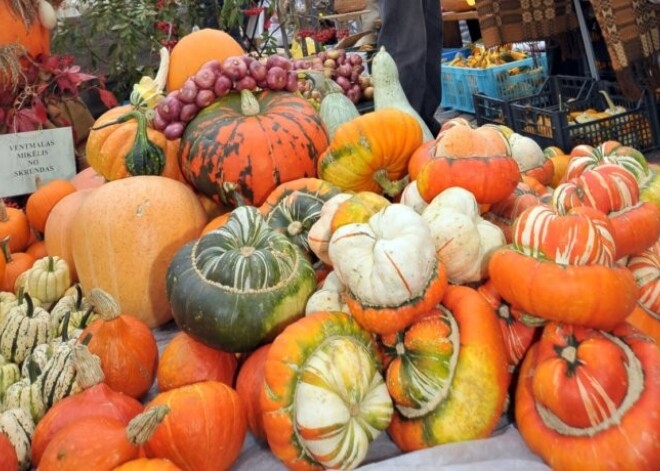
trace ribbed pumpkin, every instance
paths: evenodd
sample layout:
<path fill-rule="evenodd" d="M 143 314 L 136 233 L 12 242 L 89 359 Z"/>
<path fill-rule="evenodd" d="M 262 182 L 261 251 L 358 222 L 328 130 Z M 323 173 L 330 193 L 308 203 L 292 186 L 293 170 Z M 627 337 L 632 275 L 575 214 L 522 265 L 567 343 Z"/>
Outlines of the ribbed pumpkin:
<path fill-rule="evenodd" d="M 90 324 L 80 335 L 80 339 L 84 340 L 87 336 L 91 336 L 88 344 L 89 350 L 100 358 L 105 378 L 105 382 L 115 390 L 137 398 L 143 397 L 150 389 L 156 377 L 158 360 L 158 347 L 152 330 L 142 321 L 131 315 L 122 313 L 119 306 L 112 297 L 98 288 L 93 288 L 88 295 L 88 301 L 94 306 L 100 317 Z"/>
<path fill-rule="evenodd" d="M 316 159 L 328 147 L 328 137 L 320 117 L 311 104 L 301 97 L 285 92 L 262 92 L 255 96 L 251 91 L 243 90 L 240 94 L 231 93 L 201 111 L 187 126 L 181 140 L 180 165 L 186 180 L 201 193 L 213 199 L 218 203 L 242 203 L 260 206 L 274 189 L 282 183 L 304 177 L 316 177 Z"/>
<path fill-rule="evenodd" d="M 626 320 L 643 332 L 656 340 L 660 344 L 660 241 L 657 241 L 654 245 L 642 252 L 629 257 L 627 264 L 628 269 L 631 271 L 640 290 L 640 295 L 638 301 L 638 305 Z"/>
<path fill-rule="evenodd" d="M 183 180 L 177 158 L 180 140 L 168 140 L 162 132 L 146 127 L 146 123 L 138 118 L 115 124 L 109 124 L 133 111 L 131 105 L 125 105 L 108 110 L 98 118 L 89 134 L 86 145 L 86 158 L 89 165 L 101 176 L 110 181 L 130 176 L 151 174 L 171 178 L 177 180 Z M 159 149 L 162 155 L 156 156 L 157 151 L 152 148 L 149 152 L 142 148 L 135 148 L 136 137 L 140 133 L 146 133 L 146 139 L 154 146 Z M 161 168 L 161 172 L 151 172 L 147 170 Z M 162 161 L 158 161 L 162 156 Z"/>
<path fill-rule="evenodd" d="M 300 249 L 285 236 L 270 228 L 257 208 L 250 206 L 241 206 L 233 211 L 225 225 L 182 247 L 171 262 L 167 275 L 167 292 L 176 322 L 184 332 L 212 347 L 231 352 L 246 352 L 273 339 L 284 327 L 303 315 L 307 300 L 316 287 L 316 278 L 312 265 Z"/>
<path fill-rule="evenodd" d="M 320 156 L 318 163 L 318 173 L 319 177 L 339 187 L 344 191 L 369 191 L 394 196 L 400 193 L 407 182 L 408 163 L 412 155 L 422 144 L 422 130 L 416 119 L 406 112 L 392 108 L 367 113 L 339 126 L 328 149 Z"/>
<path fill-rule="evenodd" d="M 113 471 L 182 471 L 182 469 L 170 461 L 170 460 L 158 458 L 138 458 L 127 462 L 113 469 Z"/>
<path fill-rule="evenodd" d="M 12 252 L 19 252 L 25 249 L 28 244 L 30 237 L 30 226 L 28 222 L 27 217 L 24 211 L 20 209 L 6 206 L 4 200 L 0 197 L 0 241 L 9 236 L 9 247 Z"/>
<path fill-rule="evenodd" d="M 70 181 L 62 179 L 56 179 L 43 183 L 37 182 L 37 188 L 28 198 L 25 209 L 28 220 L 32 228 L 43 234 L 48 217 L 54 206 L 64 197 L 76 191 L 75 187 Z"/>
<path fill-rule="evenodd" d="M 165 290 L 165 276 L 169 262 L 180 246 L 198 236 L 206 221 L 206 216 L 197 197 L 189 187 L 179 181 L 159 176 L 138 176 L 109 182 L 94 190 L 79 209 L 71 232 L 72 254 L 84 293 L 96 287 L 105 290 L 116 299 L 124 311 L 143 320 L 151 327 L 162 324 L 171 319 L 171 313 Z"/>
<path fill-rule="evenodd" d="M 242 364 L 237 376 L 235 389 L 239 395 L 244 401 L 248 427 L 252 435 L 256 438 L 262 440 L 266 441 L 266 433 L 264 429 L 263 416 L 260 400 L 264 386 L 265 364 L 269 350 L 272 344 L 265 344 L 257 349 L 248 356 Z"/>

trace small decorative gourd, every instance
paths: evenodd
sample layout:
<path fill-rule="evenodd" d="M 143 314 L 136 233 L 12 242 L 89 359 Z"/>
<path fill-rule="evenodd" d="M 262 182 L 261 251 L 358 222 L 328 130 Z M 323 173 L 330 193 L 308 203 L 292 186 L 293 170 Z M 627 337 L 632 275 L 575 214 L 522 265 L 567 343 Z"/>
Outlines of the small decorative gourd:
<path fill-rule="evenodd" d="M 34 432 L 35 424 L 28 412 L 20 408 L 14 408 L 0 413 L 0 432 L 8 437 L 16 452 L 19 464 L 19 471 L 27 471 L 30 466 L 30 455 L 31 439 Z"/>
<path fill-rule="evenodd" d="M 42 418 L 46 411 L 46 406 L 43 400 L 42 389 L 42 383 L 39 379 L 40 370 L 35 364 L 31 364 L 28 374 L 19 381 L 13 384 L 7 389 L 3 402 L 2 410 L 8 410 L 14 408 L 20 408 L 29 413 L 35 424 Z"/>
<path fill-rule="evenodd" d="M 54 307 L 50 310 L 51 324 L 51 335 L 54 337 L 62 334 L 64 317 L 69 313 L 68 326 L 67 326 L 71 337 L 78 337 L 73 332 L 75 329 L 84 328 L 99 317 L 94 308 L 88 301 L 83 294 L 81 286 L 77 283 L 72 294 L 66 294 L 58 300 Z"/>
<path fill-rule="evenodd" d="M 49 305 L 57 301 L 71 285 L 71 281 L 69 269 L 67 262 L 62 258 L 55 256 L 49 256 L 36 260 L 30 269 L 26 273 L 24 284 L 25 292 Z"/>
<path fill-rule="evenodd" d="M 3 355 L 0 355 L 0 404 L 3 404 L 4 396 L 8 388 L 13 384 L 21 380 L 21 372 L 19 366 L 13 362 L 9 362 L 5 359 Z"/>
<path fill-rule="evenodd" d="M 50 333 L 50 315 L 45 309 L 35 306 L 30 295 L 25 293 L 25 302 L 14 307 L 10 310 L 0 326 L 0 354 L 4 355 L 7 360 L 20 364 L 37 345 L 48 342 L 51 338 Z"/>

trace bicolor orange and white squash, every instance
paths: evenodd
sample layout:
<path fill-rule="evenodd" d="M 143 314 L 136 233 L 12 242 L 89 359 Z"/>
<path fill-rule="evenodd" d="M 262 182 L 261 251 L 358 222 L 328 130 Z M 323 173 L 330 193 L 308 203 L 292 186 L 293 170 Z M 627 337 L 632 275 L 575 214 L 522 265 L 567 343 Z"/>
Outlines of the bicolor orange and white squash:
<path fill-rule="evenodd" d="M 376 345 L 372 335 L 361 327 L 351 316 L 340 312 L 318 312 L 313 315 L 305 317 L 288 326 L 273 342 L 267 355 L 264 367 L 265 384 L 261 398 L 264 428 L 270 449 L 288 468 L 299 470 L 352 469 L 358 466 L 366 457 L 370 443 L 389 425 L 393 411 L 392 401 L 380 371 L 381 365 Z"/>
<path fill-rule="evenodd" d="M 514 224 L 512 245 L 498 250 L 492 255 L 489 265 L 490 278 L 496 289 L 506 301 L 532 315 L 546 319 L 604 329 L 612 329 L 626 317 L 635 307 L 638 295 L 638 288 L 629 270 L 624 267 L 612 265 L 616 248 L 610 220 L 601 212 L 593 208 L 582 207 L 574 208 L 564 215 L 548 207 L 536 206 L 524 211 Z"/>
<path fill-rule="evenodd" d="M 655 342 L 627 323 L 620 323 L 611 333 L 572 325 L 551 323 L 545 327 L 540 341 L 532 347 L 523 361 L 515 399 L 515 414 L 517 426 L 524 440 L 532 451 L 540 455 L 553 469 L 562 470 L 655 470 L 660 460 L 660 382 L 660 350 Z"/>
<path fill-rule="evenodd" d="M 514 132 L 508 138 L 511 148 L 512 155 L 519 167 L 521 174 L 530 176 L 535 178 L 544 185 L 549 185 L 554 175 L 554 164 L 539 145 L 533 139 Z"/>
<path fill-rule="evenodd" d="M 422 217 L 429 226 L 438 258 L 445 265 L 449 282 L 455 284 L 463 284 L 482 280 L 487 274 L 489 255 L 496 249 L 506 244 L 504 233 L 500 228 L 480 216 L 479 207 L 475 198 L 469 191 L 459 187 L 450 187 L 435 197 L 422 213 Z"/>
<path fill-rule="evenodd" d="M 410 324 L 416 316 L 436 306 L 442 297 L 447 285 L 446 269 L 437 256 L 430 228 L 424 219 L 411 208 L 401 204 L 390 204 L 369 218 L 368 222 L 348 224 L 340 227 L 334 232 L 329 244 L 329 255 L 337 276 L 348 288 L 347 303 L 351 313 L 364 328 L 377 334 L 388 334 L 396 332 Z"/>
<path fill-rule="evenodd" d="M 631 271 L 639 288 L 640 295 L 638 301 L 638 306 L 626 320 L 660 344 L 660 241 L 658 241 L 648 249 L 640 253 L 632 255 L 627 262 L 627 266 Z"/>
<path fill-rule="evenodd" d="M 527 183 L 520 181 L 513 193 L 503 200 L 497 203 L 491 205 L 487 212 L 483 214 L 483 218 L 498 226 L 503 232 L 507 243 L 511 243 L 512 239 L 512 227 L 517 217 L 521 215 L 523 211 L 529 207 L 536 206 L 542 203 L 541 198 L 535 190 Z"/>
<path fill-rule="evenodd" d="M 520 178 L 520 172 L 517 162 L 512 156 L 509 141 L 497 126 L 487 125 L 475 128 L 459 124 L 440 132 L 436 139 L 435 154 L 421 169 L 416 179 L 420 195 L 428 202 L 447 188 L 454 186 L 461 187 L 473 193 L 479 204 L 492 204 L 504 199 L 514 190 Z"/>
<path fill-rule="evenodd" d="M 349 313 L 350 312 L 345 300 L 347 292 L 346 287 L 342 282 L 334 271 L 331 271 L 325 278 L 320 286 L 310 297 L 307 302 L 306 309 L 306 316 L 316 312 L 329 311 L 339 311 Z"/>
<path fill-rule="evenodd" d="M 615 259 L 643 251 L 655 242 L 660 236 L 660 208 L 654 204 L 640 201 L 640 188 L 634 174 L 617 164 L 603 164 L 583 171 L 579 176 L 559 185 L 552 194 L 552 204 L 561 211 L 565 211 L 573 207 L 584 206 L 596 208 L 608 215 L 612 223 L 616 247 Z"/>
<path fill-rule="evenodd" d="M 463 286 L 449 286 L 441 304 L 400 332 L 382 337 L 388 389 L 395 404 L 395 413 L 388 431 L 394 442 L 404 451 L 416 450 L 450 442 L 489 437 L 502 414 L 509 381 L 505 348 L 496 316 L 489 304 L 476 290 Z"/>

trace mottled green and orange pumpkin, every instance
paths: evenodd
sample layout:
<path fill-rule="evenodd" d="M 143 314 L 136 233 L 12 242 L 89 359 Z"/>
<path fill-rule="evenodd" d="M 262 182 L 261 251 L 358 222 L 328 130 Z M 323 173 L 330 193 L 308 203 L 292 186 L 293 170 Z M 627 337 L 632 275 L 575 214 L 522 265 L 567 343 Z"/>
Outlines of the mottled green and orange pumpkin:
<path fill-rule="evenodd" d="M 244 89 L 240 94 L 232 93 L 205 108 L 188 124 L 182 137 L 179 158 L 182 172 L 188 182 L 201 193 L 220 203 L 242 203 L 260 206 L 279 184 L 300 178 L 316 176 L 316 159 L 328 147 L 328 136 L 320 117 L 311 104 L 301 97 L 285 92 L 262 92 L 256 95 Z"/>

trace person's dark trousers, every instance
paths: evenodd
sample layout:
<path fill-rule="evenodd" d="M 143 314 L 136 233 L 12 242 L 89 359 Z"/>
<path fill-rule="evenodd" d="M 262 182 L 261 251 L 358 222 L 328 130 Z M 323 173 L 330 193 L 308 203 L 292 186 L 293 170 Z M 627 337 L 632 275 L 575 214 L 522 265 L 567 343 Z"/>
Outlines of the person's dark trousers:
<path fill-rule="evenodd" d="M 439 124 L 433 116 L 441 102 L 441 79 L 440 75 L 442 44 L 442 23 L 439 0 L 378 0 L 382 24 L 378 38 L 378 46 L 383 45 L 392 56 L 398 68 L 401 83 L 409 102 L 418 112 L 435 136 L 439 129 Z"/>

